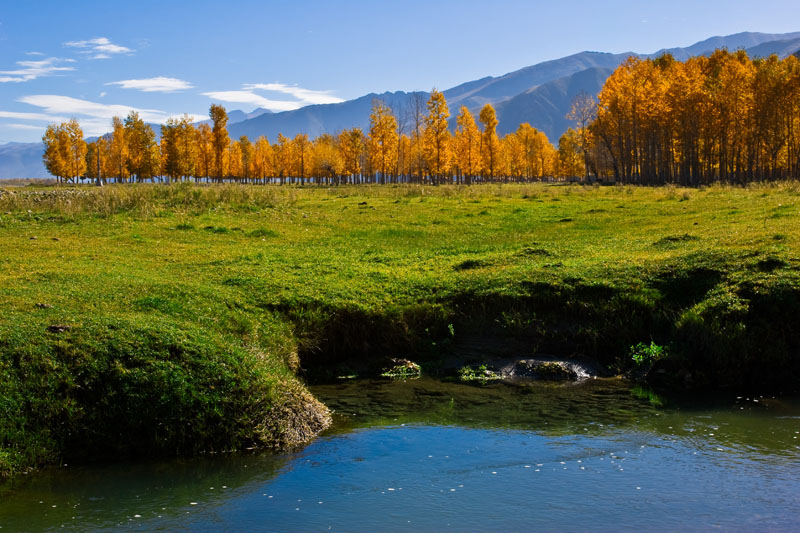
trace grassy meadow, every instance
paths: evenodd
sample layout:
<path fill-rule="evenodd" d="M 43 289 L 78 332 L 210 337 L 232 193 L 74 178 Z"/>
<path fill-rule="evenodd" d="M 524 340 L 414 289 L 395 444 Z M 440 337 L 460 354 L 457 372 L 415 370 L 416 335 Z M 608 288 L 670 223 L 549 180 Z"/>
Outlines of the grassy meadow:
<path fill-rule="evenodd" d="M 332 188 L 225 185 L 136 185 L 96 188 L 19 187 L 0 190 L 0 475 L 63 459 L 178 454 L 259 446 L 292 446 L 305 441 L 328 424 L 328 411 L 308 394 L 298 375 L 325 375 L 349 366 L 379 366 L 389 357 L 409 357 L 431 367 L 463 335 L 524 338 L 532 352 L 592 356 L 618 374 L 633 366 L 629 347 L 642 341 L 667 347 L 669 356 L 655 363 L 662 385 L 753 388 L 781 391 L 796 385 L 800 370 L 800 184 L 694 189 L 532 184 L 467 187 L 373 186 Z"/>

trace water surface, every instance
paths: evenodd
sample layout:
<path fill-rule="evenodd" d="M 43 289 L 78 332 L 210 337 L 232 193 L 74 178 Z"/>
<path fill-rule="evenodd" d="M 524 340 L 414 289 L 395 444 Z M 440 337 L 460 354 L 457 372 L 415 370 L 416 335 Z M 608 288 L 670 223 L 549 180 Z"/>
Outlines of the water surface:
<path fill-rule="evenodd" d="M 800 521 L 800 401 L 796 398 L 735 397 L 666 399 L 619 381 L 594 380 L 575 385 L 537 384 L 472 386 L 423 379 L 408 382 L 362 381 L 315 387 L 314 392 L 337 412 L 335 428 L 304 449 L 292 454 L 224 454 L 185 460 L 50 469 L 24 478 L 0 499 L 0 525 L 5 530 L 164 530 L 235 531 L 247 530 L 358 531 L 393 530 L 615 530 L 793 530 Z"/>

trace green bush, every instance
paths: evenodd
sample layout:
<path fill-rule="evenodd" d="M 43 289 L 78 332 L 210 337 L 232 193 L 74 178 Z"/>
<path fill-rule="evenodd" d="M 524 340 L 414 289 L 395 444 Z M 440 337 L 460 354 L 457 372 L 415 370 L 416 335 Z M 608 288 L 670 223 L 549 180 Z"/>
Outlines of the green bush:
<path fill-rule="evenodd" d="M 630 347 L 630 352 L 632 360 L 639 366 L 648 365 L 653 363 L 668 356 L 668 347 L 658 345 L 652 341 L 649 345 L 642 342 Z"/>

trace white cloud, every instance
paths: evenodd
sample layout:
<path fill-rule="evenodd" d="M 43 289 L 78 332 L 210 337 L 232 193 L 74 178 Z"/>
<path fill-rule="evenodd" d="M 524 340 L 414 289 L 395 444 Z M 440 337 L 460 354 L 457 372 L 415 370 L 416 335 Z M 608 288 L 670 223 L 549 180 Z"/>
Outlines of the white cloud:
<path fill-rule="evenodd" d="M 9 124 L 2 124 L 3 126 L 8 128 L 25 130 L 40 131 L 44 131 L 45 127 L 33 125 L 27 124 L 11 123 Z"/>
<path fill-rule="evenodd" d="M 168 93 L 193 88 L 192 84 L 186 81 L 174 78 L 166 77 L 155 77 L 144 79 L 133 79 L 107 83 L 105 85 L 117 85 L 125 89 L 134 89 L 146 92 L 157 92 Z"/>
<path fill-rule="evenodd" d="M 14 70 L 0 71 L 0 83 L 17 83 L 30 81 L 40 77 L 53 75 L 60 72 L 75 71 L 74 67 L 64 66 L 58 64 L 75 62 L 74 60 L 51 57 L 46 59 L 36 60 L 19 61 L 16 63 L 20 68 Z"/>
<path fill-rule="evenodd" d="M 291 86 L 279 83 L 270 83 L 268 84 L 249 84 L 244 86 L 245 89 L 258 90 L 288 94 L 304 104 L 302 105 L 340 103 L 345 100 L 331 95 L 331 91 L 320 91 L 307 89 L 295 86 Z"/>
<path fill-rule="evenodd" d="M 59 120 L 66 120 L 64 118 L 42 113 L 11 112 L 9 111 L 0 111 L 0 118 L 6 118 L 20 120 L 48 121 Z"/>
<path fill-rule="evenodd" d="M 41 52 L 35 51 L 29 51 L 31 52 L 26 52 L 26 55 L 33 56 L 44 56 L 45 54 Z"/>
<path fill-rule="evenodd" d="M 34 115 L 44 117 L 50 122 L 62 121 L 64 116 L 76 117 L 83 129 L 86 135 L 98 135 L 109 131 L 111 119 L 115 116 L 125 117 L 132 111 L 136 111 L 145 122 L 160 124 L 171 118 L 177 118 L 183 115 L 170 113 L 161 110 L 136 108 L 131 106 L 115 104 L 104 104 L 58 95 L 31 95 L 22 97 L 19 101 L 42 109 L 44 113 L 30 113 L 32 120 Z M 194 121 L 205 120 L 206 115 L 190 114 L 189 117 Z M 12 112 L 0 112 L 10 115 Z M 7 118 L 24 118 L 10 116 Z"/>
<path fill-rule="evenodd" d="M 134 49 L 112 43 L 107 37 L 99 37 L 93 39 L 78 41 L 73 41 L 65 42 L 64 46 L 81 49 L 81 53 L 88 54 L 93 54 L 89 59 L 108 59 L 114 54 L 130 54 L 136 51 Z"/>
<path fill-rule="evenodd" d="M 22 97 L 18 101 L 41 108 L 48 114 L 58 114 L 70 116 L 75 115 L 83 115 L 91 117 L 110 119 L 115 116 L 125 116 L 132 110 L 138 111 L 144 120 L 159 120 L 164 113 L 158 110 L 146 109 L 137 109 L 130 106 L 102 104 L 60 95 L 31 95 Z"/>
<path fill-rule="evenodd" d="M 248 104 L 276 111 L 287 111 L 297 109 L 308 105 L 338 103 L 344 100 L 330 94 L 330 91 L 318 91 L 277 83 L 244 85 L 242 90 L 206 92 L 202 94 L 213 99 L 227 102 Z M 293 100 L 274 99 L 266 97 L 254 91 L 277 93 L 291 96 Z"/>
<path fill-rule="evenodd" d="M 289 101 L 271 100 L 266 98 L 251 91 L 239 90 L 225 91 L 207 92 L 202 94 L 215 100 L 219 100 L 225 102 L 248 104 L 277 111 L 287 111 L 301 108 L 302 104 L 298 102 Z"/>

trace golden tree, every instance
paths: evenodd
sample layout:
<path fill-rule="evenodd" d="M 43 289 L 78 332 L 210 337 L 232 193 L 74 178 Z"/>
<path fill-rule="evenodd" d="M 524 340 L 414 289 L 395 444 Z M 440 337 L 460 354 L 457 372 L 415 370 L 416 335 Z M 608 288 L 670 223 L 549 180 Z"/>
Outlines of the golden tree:
<path fill-rule="evenodd" d="M 161 126 L 161 144 L 162 160 L 164 161 L 163 172 L 172 179 L 181 179 L 186 176 L 195 175 L 195 166 L 198 162 L 198 148 L 196 140 L 196 133 L 189 115 L 185 115 L 179 119 L 171 118 L 167 120 L 166 124 Z"/>
<path fill-rule="evenodd" d="M 385 184 L 387 175 L 396 167 L 398 150 L 397 122 L 389 107 L 379 100 L 374 100 L 372 107 L 372 111 L 370 115 L 370 129 L 367 144 L 371 166 L 376 171 L 380 173 L 380 182 Z"/>
<path fill-rule="evenodd" d="M 194 175 L 196 180 L 209 178 L 213 175 L 214 159 L 213 132 L 208 124 L 203 123 L 198 125 L 195 129 L 194 138 L 196 159 L 194 167 Z"/>
<path fill-rule="evenodd" d="M 402 176 L 409 181 L 415 170 L 415 157 L 412 138 L 405 134 L 401 134 L 398 139 L 398 155 L 397 170 L 398 176 Z"/>
<path fill-rule="evenodd" d="M 216 104 L 212 104 L 209 111 L 209 115 L 213 123 L 212 131 L 213 161 L 213 168 L 214 174 L 217 180 L 221 181 L 225 173 L 224 161 L 227 150 L 230 143 L 230 139 L 226 128 L 228 119 L 227 112 L 223 106 Z"/>
<path fill-rule="evenodd" d="M 297 134 L 291 142 L 291 147 L 290 151 L 291 157 L 291 161 L 290 165 L 292 170 L 291 173 L 294 178 L 299 178 L 301 183 L 305 182 L 307 170 L 307 162 L 311 145 L 307 134 Z"/>
<path fill-rule="evenodd" d="M 310 150 L 311 154 L 311 172 L 316 178 L 316 182 L 321 183 L 323 179 L 329 184 L 335 182 L 338 175 L 342 172 L 344 165 L 342 154 L 337 145 L 338 139 L 329 134 L 323 134 L 314 140 Z"/>
<path fill-rule="evenodd" d="M 526 167 L 525 148 L 523 143 L 516 133 L 512 133 L 503 137 L 501 140 L 503 159 L 506 166 L 508 175 L 515 180 L 520 180 L 526 177 Z"/>
<path fill-rule="evenodd" d="M 271 145 L 266 137 L 260 136 L 255 143 L 253 157 L 253 174 L 255 178 L 263 180 L 266 184 L 266 180 L 274 174 L 274 153 Z"/>
<path fill-rule="evenodd" d="M 481 133 L 475 122 L 473 115 L 466 106 L 461 106 L 459 114 L 457 118 L 457 125 L 454 140 L 454 163 L 457 168 L 463 182 L 470 184 L 473 178 L 480 173 L 481 167 L 481 155 L 480 151 L 481 141 Z"/>
<path fill-rule="evenodd" d="M 112 169 L 112 173 L 118 181 L 127 181 L 129 174 L 127 165 L 129 149 L 123 121 L 120 117 L 113 117 L 112 122 L 112 133 L 109 145 L 109 162 Z"/>
<path fill-rule="evenodd" d="M 566 177 L 578 177 L 583 175 L 583 157 L 580 136 L 574 129 L 570 128 L 562 135 L 559 141 L 558 155 L 559 167 L 559 174 Z"/>
<path fill-rule="evenodd" d="M 283 185 L 287 176 L 291 171 L 291 160 L 292 156 L 291 151 L 291 140 L 279 133 L 277 137 L 277 143 L 273 146 L 274 156 L 274 162 L 275 172 L 280 180 L 280 184 Z"/>
<path fill-rule="evenodd" d="M 486 104 L 481 110 L 479 115 L 479 119 L 483 126 L 482 141 L 481 147 L 483 171 L 485 176 L 488 175 L 488 179 L 494 179 L 500 150 L 500 142 L 496 130 L 498 123 L 494 107 L 490 104 Z"/>
<path fill-rule="evenodd" d="M 238 177 L 247 182 L 253 177 L 254 149 L 253 145 L 247 136 L 241 136 L 237 144 L 239 148 L 240 166 L 240 173 Z"/>
<path fill-rule="evenodd" d="M 360 128 L 344 129 L 338 136 L 338 145 L 342 160 L 342 168 L 341 173 L 353 179 L 361 174 L 362 170 L 362 160 L 366 145 L 363 133 Z"/>
<path fill-rule="evenodd" d="M 427 105 L 427 113 L 424 118 L 423 143 L 423 152 L 433 183 L 437 185 L 442 177 L 449 171 L 450 163 L 450 134 L 448 127 L 449 110 L 444 95 L 434 88 L 431 92 Z"/>
<path fill-rule="evenodd" d="M 239 142 L 232 142 L 228 147 L 226 151 L 227 155 L 226 159 L 227 161 L 226 166 L 225 164 L 226 172 L 225 177 L 229 178 L 232 180 L 238 180 L 242 179 L 245 173 L 243 165 L 243 160 L 241 146 Z"/>
<path fill-rule="evenodd" d="M 144 122 L 136 111 L 131 111 L 124 121 L 125 136 L 128 148 L 127 168 L 131 175 L 136 177 L 137 181 L 152 179 L 159 173 L 161 165 L 160 151 L 155 139 L 155 134 L 150 125 Z"/>
<path fill-rule="evenodd" d="M 86 177 L 95 181 L 96 184 L 101 185 L 106 181 L 108 164 L 106 163 L 107 143 L 106 139 L 101 137 L 93 142 L 87 144 L 86 165 Z"/>
<path fill-rule="evenodd" d="M 43 161 L 48 172 L 59 180 L 65 178 L 68 172 L 66 159 L 67 151 L 66 146 L 68 142 L 68 138 L 61 125 L 49 124 L 42 139 L 44 147 Z"/>
<path fill-rule="evenodd" d="M 75 118 L 57 125 L 53 124 L 48 126 L 42 139 L 44 144 L 43 162 L 50 173 L 60 179 L 71 181 L 83 176 L 86 171 L 87 144 L 83 138 L 83 132 Z"/>

